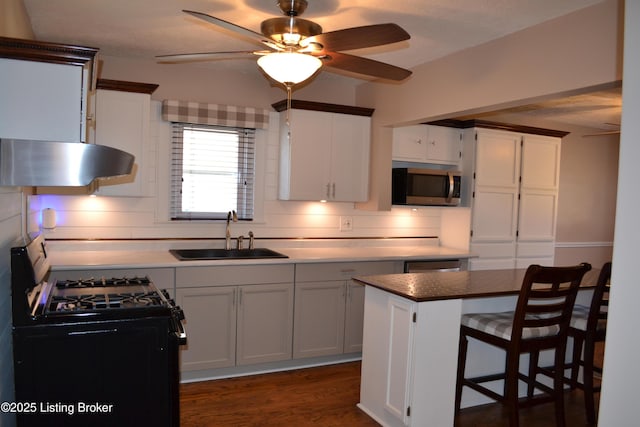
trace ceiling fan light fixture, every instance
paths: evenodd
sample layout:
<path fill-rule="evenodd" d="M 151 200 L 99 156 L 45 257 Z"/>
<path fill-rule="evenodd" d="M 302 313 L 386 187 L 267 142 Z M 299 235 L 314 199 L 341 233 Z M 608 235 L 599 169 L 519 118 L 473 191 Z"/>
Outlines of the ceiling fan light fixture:
<path fill-rule="evenodd" d="M 298 84 L 308 79 L 323 65 L 321 60 L 311 55 L 293 52 L 275 52 L 260 57 L 257 62 L 267 75 L 286 86 Z"/>

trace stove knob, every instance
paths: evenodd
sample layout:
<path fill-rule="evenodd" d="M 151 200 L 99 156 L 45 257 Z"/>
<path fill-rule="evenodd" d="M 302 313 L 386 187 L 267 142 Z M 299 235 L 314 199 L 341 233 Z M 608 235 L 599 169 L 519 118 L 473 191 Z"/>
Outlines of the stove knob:
<path fill-rule="evenodd" d="M 175 311 L 177 316 L 179 320 L 184 320 L 185 318 L 184 311 L 178 306 L 176 306 Z"/>
<path fill-rule="evenodd" d="M 162 293 L 165 297 L 165 298 L 169 299 L 170 296 L 167 290 L 166 289 L 162 289 L 161 291 Z"/>

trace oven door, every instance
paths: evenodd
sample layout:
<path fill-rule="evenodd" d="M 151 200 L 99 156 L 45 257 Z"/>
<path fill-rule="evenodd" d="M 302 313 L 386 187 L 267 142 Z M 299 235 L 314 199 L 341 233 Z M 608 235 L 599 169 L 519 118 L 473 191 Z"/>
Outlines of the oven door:
<path fill-rule="evenodd" d="M 178 371 L 178 338 L 171 332 L 170 318 L 157 317 L 129 320 L 20 327 L 14 329 L 14 345 L 16 400 L 20 402 L 32 402 L 36 404 L 35 413 L 18 413 L 18 426 L 50 426 L 54 425 L 75 426 L 179 426 Z"/>

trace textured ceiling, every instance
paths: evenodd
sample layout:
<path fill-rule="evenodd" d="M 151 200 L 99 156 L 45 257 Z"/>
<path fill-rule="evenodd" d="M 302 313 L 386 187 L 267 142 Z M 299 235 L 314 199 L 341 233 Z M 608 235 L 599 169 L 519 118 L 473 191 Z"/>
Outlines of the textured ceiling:
<path fill-rule="evenodd" d="M 262 46 L 246 40 L 227 30 L 221 29 L 183 13 L 182 9 L 200 11 L 258 32 L 261 21 L 281 15 L 275 0 L 23 0 L 37 39 L 48 41 L 98 47 L 104 55 L 154 59 L 155 55 L 199 52 L 253 50 Z M 321 25 L 324 32 L 364 25 L 392 22 L 402 26 L 411 36 L 410 40 L 380 47 L 356 50 L 349 53 L 409 68 L 470 47 L 480 44 L 597 3 L 601 0 L 367 0 L 308 0 L 309 5 L 303 17 Z M 588 111 L 599 115 L 590 119 L 590 123 L 608 122 L 619 123 L 619 112 L 608 117 L 602 113 L 614 113 L 616 106 L 609 105 L 618 101 L 605 94 L 594 94 L 595 98 L 587 95 L 528 108 L 526 114 L 563 116 L 567 119 L 581 109 L 583 119 Z M 206 64 L 196 63 L 192 66 L 229 69 L 246 74 L 259 75 L 254 59 L 212 61 Z M 587 107 L 595 101 L 597 108 Z"/>

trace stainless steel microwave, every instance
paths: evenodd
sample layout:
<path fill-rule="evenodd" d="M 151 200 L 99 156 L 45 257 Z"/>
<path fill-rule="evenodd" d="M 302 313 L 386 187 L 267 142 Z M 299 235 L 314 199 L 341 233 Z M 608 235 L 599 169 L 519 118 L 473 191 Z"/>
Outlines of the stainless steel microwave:
<path fill-rule="evenodd" d="M 392 204 L 403 205 L 446 206 L 455 206 L 460 204 L 461 178 L 461 172 L 444 170 L 413 168 L 393 168 L 392 175 Z"/>

